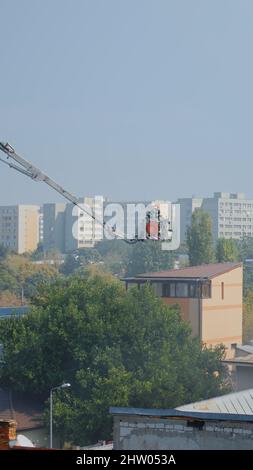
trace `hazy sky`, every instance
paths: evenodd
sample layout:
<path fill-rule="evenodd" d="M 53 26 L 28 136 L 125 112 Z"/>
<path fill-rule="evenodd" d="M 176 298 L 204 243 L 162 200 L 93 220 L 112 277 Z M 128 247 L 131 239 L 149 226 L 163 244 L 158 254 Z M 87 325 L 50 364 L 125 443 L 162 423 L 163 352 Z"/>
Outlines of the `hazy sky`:
<path fill-rule="evenodd" d="M 103 194 L 114 199 L 141 199 L 162 198 L 172 200 L 178 197 L 210 194 L 214 191 L 243 191 L 253 198 L 253 123 L 252 119 L 253 91 L 253 0 L 11 0 L 0 0 L 0 140 L 9 142 L 24 156 L 77 195 Z M 49 202 L 62 199 L 45 185 L 31 181 L 0 164 L 0 204 Z"/>

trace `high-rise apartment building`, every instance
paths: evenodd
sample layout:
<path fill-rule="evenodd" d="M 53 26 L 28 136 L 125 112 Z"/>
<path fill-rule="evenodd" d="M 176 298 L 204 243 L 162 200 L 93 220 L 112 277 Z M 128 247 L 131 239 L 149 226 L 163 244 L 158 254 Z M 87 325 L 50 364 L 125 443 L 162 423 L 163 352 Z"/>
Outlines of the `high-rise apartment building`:
<path fill-rule="evenodd" d="M 253 237 L 253 199 L 247 199 L 243 193 L 235 193 L 215 192 L 213 198 L 191 198 L 179 199 L 181 211 L 181 240 L 184 240 L 187 227 L 191 224 L 191 218 L 192 214 L 196 208 L 200 208 L 209 213 L 212 219 L 212 228 L 214 241 L 220 238 L 227 238 L 240 239 L 246 236 L 249 237 Z"/>
<path fill-rule="evenodd" d="M 100 196 L 86 197 L 78 199 L 81 207 L 74 206 L 73 204 L 44 204 L 43 209 L 43 245 L 46 252 L 56 249 L 63 253 L 68 253 L 81 248 L 89 248 L 94 247 L 97 242 L 103 240 L 104 236 L 109 238 L 113 236 L 114 219 L 117 233 L 123 237 L 134 238 L 137 233 L 141 236 L 140 231 L 142 230 L 144 237 L 146 228 L 146 213 L 143 209 L 153 206 L 159 207 L 161 215 L 164 219 L 171 219 L 172 215 L 171 204 L 167 201 L 147 201 L 143 202 L 139 201 L 124 202 L 120 201 L 110 201 Z M 104 231 L 103 223 L 107 223 L 111 227 Z"/>
<path fill-rule="evenodd" d="M 197 198 L 193 197 L 191 198 L 186 198 L 178 199 L 177 203 L 181 204 L 180 205 L 180 227 L 181 241 L 184 241 L 185 239 L 187 229 L 191 224 L 191 220 L 193 212 L 197 209 L 202 208 L 203 198 Z"/>
<path fill-rule="evenodd" d="M 39 221 L 40 207 L 35 205 L 17 205 L 13 206 L 0 206 L 0 244 L 19 254 L 34 251 L 37 247 L 39 240 Z"/>
<path fill-rule="evenodd" d="M 95 243 L 103 239 L 103 196 L 97 196 L 95 197 L 86 197 L 79 200 L 81 208 L 83 204 L 83 210 L 79 207 L 67 204 L 65 212 L 65 253 L 70 252 L 82 248 L 89 248 L 94 247 Z"/>
<path fill-rule="evenodd" d="M 49 252 L 55 250 L 56 250 L 64 254 L 65 250 L 65 217 L 66 203 L 49 203 L 43 205 L 43 247 L 45 252 Z"/>

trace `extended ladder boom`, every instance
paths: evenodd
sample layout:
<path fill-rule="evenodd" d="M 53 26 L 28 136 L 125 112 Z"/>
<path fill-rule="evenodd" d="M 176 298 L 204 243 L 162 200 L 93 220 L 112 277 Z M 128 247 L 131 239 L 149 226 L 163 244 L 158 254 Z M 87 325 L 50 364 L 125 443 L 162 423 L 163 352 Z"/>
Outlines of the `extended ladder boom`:
<path fill-rule="evenodd" d="M 0 143 L 0 149 L 7 155 L 7 159 L 12 159 L 17 162 L 20 166 L 14 164 L 9 161 L 0 158 L 1 161 L 6 164 L 10 167 L 28 176 L 36 181 L 40 181 L 44 182 L 72 203 L 77 206 L 83 211 L 86 212 L 77 198 L 66 190 L 40 170 L 15 152 L 15 150 L 8 143 L 6 144 Z M 87 212 L 94 220 L 96 218 Z M 103 226 L 104 224 L 102 221 L 101 223 Z"/>
<path fill-rule="evenodd" d="M 0 161 L 7 165 L 11 168 L 27 176 L 36 181 L 41 181 L 45 183 L 50 187 L 56 191 L 74 205 L 78 207 L 81 211 L 85 213 L 90 217 L 112 236 L 115 238 L 122 239 L 128 243 L 134 243 L 138 240 L 126 240 L 125 234 L 115 230 L 109 226 L 104 221 L 99 219 L 83 207 L 82 203 L 76 197 L 66 190 L 43 172 L 32 164 L 16 153 L 14 149 L 10 144 L 6 143 L 5 144 L 0 142 L 0 150 L 7 155 L 7 159 L 0 158 Z M 9 160 L 13 160 L 18 164 L 16 164 Z"/>
<path fill-rule="evenodd" d="M 138 241 L 137 237 L 130 241 L 125 235 L 104 222 L 104 221 L 99 219 L 93 214 L 88 211 L 76 197 L 66 190 L 43 172 L 32 164 L 16 153 L 15 149 L 10 144 L 6 143 L 5 144 L 0 142 L 0 150 L 7 155 L 6 159 L 0 157 L 0 161 L 7 165 L 11 168 L 27 176 L 36 181 L 41 181 L 45 183 L 74 205 L 78 207 L 83 213 L 85 213 L 106 230 L 114 238 L 122 239 L 128 243 L 134 243 Z M 147 238 L 152 239 L 151 229 L 149 229 Z M 173 233 L 167 221 L 168 229 L 168 233 Z M 156 226 L 160 225 L 160 214 L 159 216 L 159 221 L 156 222 Z M 153 239 L 159 239 L 159 230 L 157 236 Z M 146 227 L 147 230 L 147 226 L 151 224 L 149 223 Z"/>

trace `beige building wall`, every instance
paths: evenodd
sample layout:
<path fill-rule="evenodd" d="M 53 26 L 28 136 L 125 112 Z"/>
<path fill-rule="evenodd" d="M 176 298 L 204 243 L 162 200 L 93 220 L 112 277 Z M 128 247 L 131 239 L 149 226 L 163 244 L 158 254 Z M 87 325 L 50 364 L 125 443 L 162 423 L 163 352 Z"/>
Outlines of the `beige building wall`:
<path fill-rule="evenodd" d="M 26 252 L 36 250 L 39 240 L 39 221 L 40 207 L 33 205 L 17 205 L 15 206 L 4 206 L 0 207 L 0 243 L 19 254 Z"/>
<path fill-rule="evenodd" d="M 166 305 L 179 305 L 181 313 L 182 319 L 190 323 L 192 331 L 192 335 L 195 337 L 200 335 L 200 317 L 201 313 L 202 299 L 184 298 L 173 298 L 163 297 L 162 299 Z"/>
<path fill-rule="evenodd" d="M 17 252 L 21 254 L 26 252 L 30 252 L 35 250 L 39 242 L 39 223 L 40 207 L 32 205 L 18 205 L 18 243 Z"/>
<path fill-rule="evenodd" d="M 182 318 L 186 321 L 190 322 L 193 336 L 199 336 L 202 341 L 209 346 L 215 346 L 219 344 L 224 344 L 227 349 L 226 358 L 234 357 L 234 348 L 230 345 L 238 344 L 242 344 L 242 317 L 243 307 L 242 303 L 243 295 L 243 267 L 238 267 L 222 275 L 216 277 L 211 280 L 211 299 L 174 298 L 162 297 L 162 300 L 168 305 L 179 305 L 181 312 Z M 158 283 L 154 283 L 156 293 L 162 296 L 162 286 Z"/>
<path fill-rule="evenodd" d="M 222 343 L 227 347 L 227 357 L 233 356 L 233 349 L 231 349 L 231 345 L 236 343 L 241 345 L 242 341 L 242 315 L 243 307 L 242 302 L 243 276 L 242 267 L 238 267 L 225 274 L 216 277 L 212 279 L 212 294 L 211 299 L 203 299 L 201 334 L 202 341 L 209 345 L 213 346 Z"/>

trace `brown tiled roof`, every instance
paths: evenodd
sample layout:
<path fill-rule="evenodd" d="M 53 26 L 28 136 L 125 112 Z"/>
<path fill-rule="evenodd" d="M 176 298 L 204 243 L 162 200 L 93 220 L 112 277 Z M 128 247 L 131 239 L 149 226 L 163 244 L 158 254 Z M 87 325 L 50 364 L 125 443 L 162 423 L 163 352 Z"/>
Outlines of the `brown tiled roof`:
<path fill-rule="evenodd" d="M 15 420 L 17 423 L 17 431 L 39 428 L 43 426 L 42 421 L 42 416 L 43 408 L 41 404 L 37 402 L 27 398 L 22 395 L 1 389 L 0 390 L 0 420 Z"/>
<path fill-rule="evenodd" d="M 137 275 L 136 278 L 206 278 L 210 279 L 228 272 L 234 269 L 242 266 L 242 263 L 235 263 L 229 262 L 227 263 L 223 263 L 209 264 L 191 267 L 189 267 L 164 271 L 155 272 L 151 272 Z"/>

